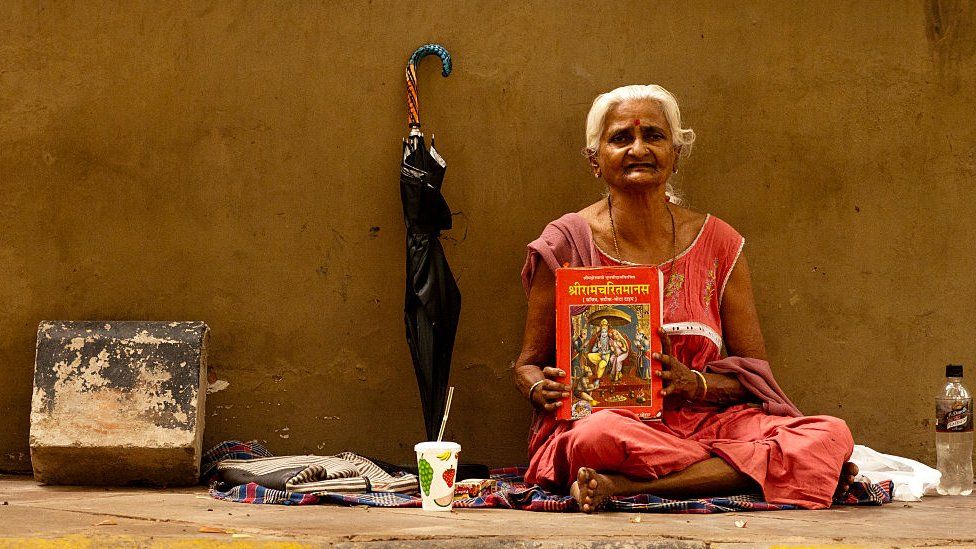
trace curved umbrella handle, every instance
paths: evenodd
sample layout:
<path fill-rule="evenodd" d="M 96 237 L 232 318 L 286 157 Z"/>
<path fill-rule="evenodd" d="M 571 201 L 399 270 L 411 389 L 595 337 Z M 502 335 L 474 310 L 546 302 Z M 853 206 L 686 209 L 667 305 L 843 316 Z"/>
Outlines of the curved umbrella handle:
<path fill-rule="evenodd" d="M 437 55 L 442 60 L 442 76 L 446 77 L 449 76 L 452 70 L 452 60 L 448 51 L 442 45 L 432 43 L 421 46 L 409 58 L 406 68 L 407 96 L 408 106 L 408 123 L 411 128 L 420 128 L 419 105 L 417 87 L 415 66 L 419 63 L 421 59 L 429 55 Z"/>

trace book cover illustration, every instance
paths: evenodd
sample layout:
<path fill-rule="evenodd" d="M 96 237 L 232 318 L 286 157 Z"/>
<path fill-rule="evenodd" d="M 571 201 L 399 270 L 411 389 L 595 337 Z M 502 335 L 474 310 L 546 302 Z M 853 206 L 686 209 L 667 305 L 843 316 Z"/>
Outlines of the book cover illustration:
<path fill-rule="evenodd" d="M 571 386 L 571 393 L 556 413 L 559 419 L 579 419 L 601 409 L 623 407 L 630 409 L 644 419 L 659 418 L 662 407 L 661 379 L 652 373 L 661 368 L 660 362 L 651 358 L 653 352 L 661 352 L 659 331 L 662 321 L 662 275 L 656 267 L 631 267 L 581 268 L 563 268 L 556 271 L 556 303 L 557 365 L 569 375 L 560 381 Z"/>

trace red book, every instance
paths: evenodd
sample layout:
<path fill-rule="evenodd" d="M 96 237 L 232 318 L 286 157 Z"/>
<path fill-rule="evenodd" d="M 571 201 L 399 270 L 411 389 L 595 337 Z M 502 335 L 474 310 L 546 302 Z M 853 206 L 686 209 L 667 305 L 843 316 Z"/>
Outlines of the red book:
<path fill-rule="evenodd" d="M 661 369 L 661 362 L 652 358 L 652 353 L 661 351 L 660 328 L 662 323 L 663 299 L 663 275 L 656 267 L 626 267 L 562 268 L 556 270 L 556 364 L 568 374 L 561 381 L 573 389 L 556 413 L 558 419 L 578 419 L 605 408 L 626 408 L 635 412 L 643 419 L 660 419 L 663 401 L 660 395 L 662 380 L 653 373 Z"/>

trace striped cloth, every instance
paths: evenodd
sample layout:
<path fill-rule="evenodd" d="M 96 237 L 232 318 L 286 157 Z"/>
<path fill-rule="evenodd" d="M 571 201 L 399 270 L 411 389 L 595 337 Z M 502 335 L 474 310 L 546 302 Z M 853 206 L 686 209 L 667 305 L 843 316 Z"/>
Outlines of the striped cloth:
<path fill-rule="evenodd" d="M 331 493 L 352 494 L 362 494 L 373 492 L 418 493 L 419 487 L 417 476 L 407 473 L 401 473 L 396 476 L 388 473 L 366 458 L 350 452 L 345 452 L 334 456 L 318 456 L 312 455 L 268 457 L 259 457 L 248 459 L 223 459 L 217 466 L 217 472 L 221 481 L 234 485 L 246 485 L 252 483 L 265 487 L 294 493 L 318 495 Z"/>
<path fill-rule="evenodd" d="M 354 493 L 332 491 L 296 492 L 286 488 L 276 489 L 251 482 L 238 485 L 216 482 L 211 485 L 210 494 L 217 499 L 243 503 L 297 505 L 328 503 L 377 507 L 421 507 L 415 475 L 409 475 L 413 480 L 412 491 L 377 491 L 374 483 L 367 484 L 373 491 Z M 491 477 L 498 482 L 474 496 L 456 499 L 454 505 L 458 508 L 500 508 L 547 512 L 578 512 L 577 502 L 570 496 L 549 493 L 538 486 L 524 483 L 525 466 L 492 470 Z M 765 502 L 759 494 L 682 500 L 672 500 L 644 494 L 636 496 L 607 498 L 603 508 L 608 511 L 703 514 L 750 511 L 795 510 L 797 506 Z M 876 484 L 854 482 L 844 497 L 835 499 L 834 505 L 881 505 L 891 502 L 892 481 L 886 481 Z M 267 450 L 255 443 L 245 443 L 230 441 L 221 444 L 205 453 L 205 459 L 213 459 L 221 463 L 204 463 L 204 471 L 222 468 L 221 455 L 233 456 L 232 462 L 258 461 L 266 457 Z M 365 458 L 348 452 L 333 457 L 357 463 L 357 458 L 396 479 L 396 474 L 387 473 Z M 362 477 L 379 478 L 374 470 L 368 469 Z M 271 469 L 262 465 L 253 470 L 262 471 Z M 303 460 L 280 462 L 293 465 Z M 348 482 L 348 478 L 339 478 L 337 483 Z M 305 458 L 318 456 L 292 456 L 288 458 Z M 254 450 L 250 454 L 255 459 L 247 460 L 249 450 Z"/>
<path fill-rule="evenodd" d="M 209 485 L 218 480 L 217 465 L 225 459 L 252 459 L 262 457 L 271 457 L 272 455 L 265 447 L 256 441 L 243 442 L 231 440 L 222 442 L 203 453 L 201 461 L 201 484 Z"/>
<path fill-rule="evenodd" d="M 215 488 L 220 485 L 216 482 L 210 489 L 211 496 L 217 499 L 240 503 L 261 504 L 298 505 L 316 504 L 321 502 L 320 497 L 310 494 L 298 494 L 266 487 L 253 483 L 231 487 L 225 491 L 221 491 Z"/>

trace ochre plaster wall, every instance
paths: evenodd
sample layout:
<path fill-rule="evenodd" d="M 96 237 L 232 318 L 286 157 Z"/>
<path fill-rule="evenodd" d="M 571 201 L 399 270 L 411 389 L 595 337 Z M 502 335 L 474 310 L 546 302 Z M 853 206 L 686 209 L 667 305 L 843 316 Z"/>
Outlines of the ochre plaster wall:
<path fill-rule="evenodd" d="M 508 367 L 520 344 L 525 303 L 519 280 L 525 246 L 549 220 L 601 197 L 581 157 L 583 118 L 595 94 L 623 84 L 657 82 L 674 91 L 699 139 L 677 182 L 695 208 L 720 216 L 745 235 L 765 335 L 777 377 L 803 410 L 846 418 L 859 443 L 933 462 L 932 401 L 944 363 L 976 359 L 973 301 L 976 151 L 976 33 L 972 3 L 926 2 L 600 2 L 312 2 L 58 3 L 9 1 L 0 12 L 0 469 L 26 469 L 35 329 L 41 319 L 132 319 L 205 320 L 212 328 L 211 365 L 229 387 L 208 398 L 206 443 L 230 438 L 263 440 L 276 453 L 356 451 L 395 461 L 409 461 L 413 443 L 423 438 L 419 401 L 402 327 L 403 231 L 397 184 L 400 139 L 405 130 L 403 63 L 413 48 L 429 40 L 444 43 L 457 58 L 453 76 L 443 80 L 433 59 L 420 67 L 422 119 L 450 164 L 444 192 L 457 215 L 444 243 L 465 297 L 452 379 L 458 390 L 448 436 L 464 445 L 466 459 L 498 465 L 523 462 L 529 409 L 510 385 Z"/>

